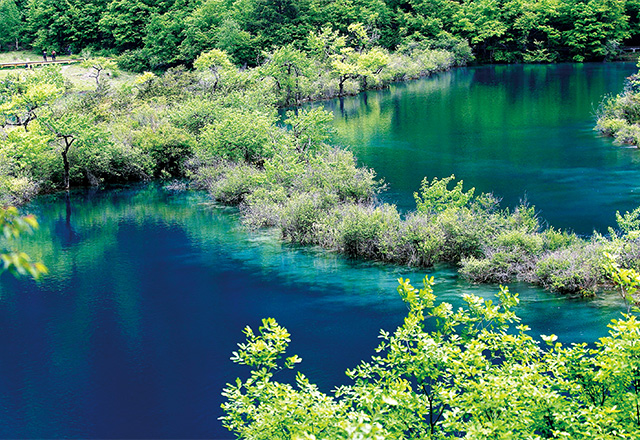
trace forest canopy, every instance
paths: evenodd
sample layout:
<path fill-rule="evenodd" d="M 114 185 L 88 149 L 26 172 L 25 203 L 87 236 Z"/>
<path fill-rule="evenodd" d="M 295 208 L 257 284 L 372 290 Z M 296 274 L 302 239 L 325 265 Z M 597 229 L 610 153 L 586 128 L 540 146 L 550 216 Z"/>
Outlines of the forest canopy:
<path fill-rule="evenodd" d="M 367 32 L 367 40 L 361 43 L 393 50 L 413 42 L 430 41 L 435 48 L 454 37 L 469 41 L 478 59 L 487 62 L 539 62 L 600 60 L 616 58 L 622 45 L 633 45 L 640 40 L 640 1 L 634 0 L 344 0 L 0 0 L 0 45 L 3 49 L 30 48 L 38 52 L 45 50 L 61 53 L 78 53 L 83 49 L 123 55 L 124 67 L 140 71 L 193 63 L 200 53 L 213 49 L 225 50 L 237 65 L 255 66 L 264 63 L 264 52 L 289 44 L 304 50 L 308 36 L 329 24 L 348 40 L 349 45 L 357 45 L 362 35 L 354 25 Z"/>

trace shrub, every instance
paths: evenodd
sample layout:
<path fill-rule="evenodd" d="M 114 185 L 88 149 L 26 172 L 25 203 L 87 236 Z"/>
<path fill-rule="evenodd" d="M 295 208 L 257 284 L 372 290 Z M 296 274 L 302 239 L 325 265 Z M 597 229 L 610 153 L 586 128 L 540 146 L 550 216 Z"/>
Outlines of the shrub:
<path fill-rule="evenodd" d="M 297 185 L 302 190 L 319 190 L 336 193 L 341 201 L 365 202 L 371 200 L 377 192 L 379 185 L 375 178 L 375 172 L 370 169 L 357 166 L 354 156 L 351 152 L 338 148 L 326 148 L 309 159 L 308 166 Z"/>
<path fill-rule="evenodd" d="M 185 175 L 184 164 L 190 157 L 195 143 L 195 138 L 186 131 L 172 126 L 167 123 L 155 129 L 148 127 L 135 133 L 133 141 L 133 145 L 152 158 L 154 177 L 182 177 Z"/>
<path fill-rule="evenodd" d="M 289 198 L 283 210 L 280 225 L 283 238 L 302 244 L 314 244 L 318 242 L 318 236 L 317 225 L 322 221 L 322 217 L 326 215 L 323 206 L 323 201 L 319 199 L 318 195 L 314 195 L 305 193 L 297 193 Z"/>
<path fill-rule="evenodd" d="M 233 205 L 237 205 L 243 202 L 246 196 L 251 193 L 255 185 L 256 175 L 260 173 L 256 168 L 248 164 L 224 161 L 220 161 L 216 163 L 199 168 L 196 174 L 191 174 L 199 186 L 206 188 L 214 199 L 223 203 Z"/>
<path fill-rule="evenodd" d="M 142 49 L 137 49 L 135 50 L 128 50 L 122 53 L 117 59 L 117 64 L 119 68 L 123 70 L 132 72 L 141 73 L 150 68 L 148 59 L 146 55 Z"/>
<path fill-rule="evenodd" d="M 169 117 L 172 124 L 179 128 L 183 128 L 193 135 L 199 135 L 203 129 L 214 122 L 218 117 L 220 105 L 216 101 L 193 98 L 180 105 L 173 107 Z"/>
<path fill-rule="evenodd" d="M 485 282 L 506 283 L 517 279 L 521 281 L 532 281 L 536 262 L 543 248 L 543 239 L 538 235 L 519 230 L 509 230 L 501 233 L 490 242 L 484 246 L 482 258 L 476 257 L 463 258 L 461 272 L 464 276 L 476 282 Z"/>
<path fill-rule="evenodd" d="M 351 257 L 365 258 L 382 260 L 389 259 L 392 247 L 387 239 L 390 235 L 395 236 L 400 227 L 400 217 L 394 205 L 384 205 L 376 208 L 370 205 L 354 205 L 346 205 L 336 212 L 337 216 L 341 219 L 337 231 L 339 250 Z"/>
<path fill-rule="evenodd" d="M 428 267 L 442 260 L 445 241 L 445 235 L 444 230 L 440 228 L 426 216 L 414 213 L 408 215 L 403 224 L 400 243 L 403 249 L 401 261 L 409 265 Z"/>
<path fill-rule="evenodd" d="M 544 249 L 549 251 L 553 251 L 571 246 L 580 242 L 580 238 L 573 233 L 569 233 L 565 231 L 557 230 L 552 227 L 543 231 L 541 236 L 543 241 L 543 245 Z"/>
<path fill-rule="evenodd" d="M 247 111 L 243 109 L 229 108 L 221 111 L 219 117 L 203 129 L 200 137 L 200 141 L 195 150 L 196 155 L 205 162 L 220 159 L 236 161 L 244 161 L 250 163 L 260 163 L 274 154 L 276 131 L 274 114 L 270 113 Z"/>
<path fill-rule="evenodd" d="M 0 207 L 9 206 L 15 206 L 20 205 L 28 201 L 38 193 L 39 187 L 37 183 L 28 177 L 24 176 L 20 177 L 5 175 L 0 171 Z"/>
<path fill-rule="evenodd" d="M 463 187 L 463 181 L 457 182 L 453 189 L 448 189 L 449 183 L 456 178 L 454 175 L 439 180 L 436 176 L 430 183 L 426 177 L 421 184 L 420 193 L 414 193 L 414 197 L 418 211 L 427 214 L 439 213 L 445 210 L 454 210 L 466 206 L 473 198 L 475 188 L 472 188 L 465 193 L 462 189 Z"/>
<path fill-rule="evenodd" d="M 538 261 L 536 269 L 537 282 L 544 287 L 563 293 L 575 293 L 592 294 L 605 280 L 605 270 L 606 262 L 602 254 L 606 249 L 602 244 L 593 242 L 588 244 L 580 243 L 567 248 L 556 250 L 545 255 Z"/>

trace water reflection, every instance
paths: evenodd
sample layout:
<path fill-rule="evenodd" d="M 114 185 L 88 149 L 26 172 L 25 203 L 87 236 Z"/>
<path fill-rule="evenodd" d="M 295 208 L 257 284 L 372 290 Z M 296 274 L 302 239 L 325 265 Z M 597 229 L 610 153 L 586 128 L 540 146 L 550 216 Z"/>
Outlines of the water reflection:
<path fill-rule="evenodd" d="M 481 192 L 492 192 L 504 200 L 503 205 L 513 207 L 524 197 L 538 208 L 542 216 L 557 228 L 571 229 L 581 234 L 591 234 L 594 229 L 604 232 L 615 223 L 615 211 L 631 210 L 640 204 L 637 183 L 640 177 L 637 151 L 616 146 L 593 131 L 594 114 L 603 96 L 621 91 L 624 78 L 637 69 L 633 63 L 579 64 L 488 66 L 458 69 L 426 80 L 394 85 L 389 89 L 348 99 L 338 107 L 337 100 L 320 104 L 335 112 L 336 142 L 350 146 L 362 163 L 376 170 L 390 186 L 386 199 L 404 209 L 414 209 L 413 193 L 424 177 L 445 177 L 453 174 Z"/>

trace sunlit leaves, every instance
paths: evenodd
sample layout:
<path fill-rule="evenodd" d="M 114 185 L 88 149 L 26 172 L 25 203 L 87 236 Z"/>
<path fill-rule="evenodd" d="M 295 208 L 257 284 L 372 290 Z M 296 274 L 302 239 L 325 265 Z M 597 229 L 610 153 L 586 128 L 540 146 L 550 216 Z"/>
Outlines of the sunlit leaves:
<path fill-rule="evenodd" d="M 64 81 L 59 69 L 54 68 L 33 72 L 24 72 L 8 76 L 0 82 L 0 126 L 23 126 L 26 130 L 30 122 L 37 118 L 37 111 L 51 104 L 64 93 Z"/>
<path fill-rule="evenodd" d="M 464 207 L 473 199 L 475 189 L 472 188 L 466 192 L 463 191 L 463 181 L 458 181 L 452 189 L 448 188 L 449 183 L 455 179 L 454 175 L 441 179 L 435 177 L 430 183 L 426 177 L 422 182 L 420 193 L 416 192 L 414 195 L 418 211 L 425 213 L 436 213 L 451 209 L 454 210 Z"/>
<path fill-rule="evenodd" d="M 0 247 L 0 260 L 2 264 L 0 267 L 0 274 L 5 271 L 8 271 L 16 276 L 29 275 L 36 279 L 48 272 L 46 266 L 40 262 L 34 262 L 29 255 L 16 249 L 14 244 L 21 234 L 29 233 L 38 228 L 38 223 L 34 216 L 21 216 L 15 207 L 9 207 L 7 208 L 0 208 L 0 229 L 4 238 L 0 243 L 8 245 L 4 249 Z"/>
<path fill-rule="evenodd" d="M 333 114 L 325 110 L 321 107 L 316 107 L 309 110 L 304 109 L 300 109 L 296 111 L 287 111 L 286 115 L 287 117 L 284 122 L 291 127 L 291 132 L 295 140 L 297 150 L 301 152 L 318 150 L 324 141 L 328 139 L 332 131 L 331 123 L 333 120 Z"/>
<path fill-rule="evenodd" d="M 271 371 L 292 365 L 277 366 L 276 360 L 282 357 L 290 335 L 272 320 L 264 320 L 259 336 L 246 329 L 247 342 L 239 345 L 243 349 L 231 358 L 236 362 L 255 366 L 250 378 L 227 386 L 223 394 L 229 399 L 223 405 L 225 426 L 243 438 L 264 439 L 424 438 L 521 439 L 562 438 L 568 439 L 633 438 L 640 426 L 640 324 L 636 318 L 628 315 L 612 323 L 609 336 L 601 339 L 593 349 L 579 343 L 565 348 L 554 335 L 541 337 L 547 344 L 546 351 L 527 333 L 528 327 L 521 324 L 513 330 L 509 324 L 520 321 L 512 309 L 518 304 L 517 296 L 502 287 L 496 303 L 465 294 L 466 307 L 456 310 L 448 303 L 436 304 L 432 289 L 433 279 L 425 278 L 423 288 L 415 289 L 408 280 L 400 279 L 398 291 L 410 310 L 403 324 L 393 333 L 383 331 L 375 356 L 347 372 L 354 384 L 335 389 L 335 399 L 319 392 L 304 376 L 298 375 L 295 386 L 272 381 Z M 330 426 L 325 423 L 328 416 L 335 418 Z M 435 329 L 430 318 L 436 318 Z"/>

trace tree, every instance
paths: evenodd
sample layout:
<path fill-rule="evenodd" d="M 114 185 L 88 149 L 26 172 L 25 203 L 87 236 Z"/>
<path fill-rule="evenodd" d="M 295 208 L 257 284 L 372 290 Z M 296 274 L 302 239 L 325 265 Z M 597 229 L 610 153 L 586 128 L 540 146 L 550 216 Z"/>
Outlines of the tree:
<path fill-rule="evenodd" d="M 478 52 L 483 53 L 489 52 L 488 56 L 492 56 L 490 52 L 497 40 L 504 36 L 507 30 L 507 26 L 504 19 L 501 14 L 499 3 L 494 0 L 463 0 L 460 8 L 454 13 L 452 27 L 453 32 L 468 39 L 472 46 L 474 46 Z"/>
<path fill-rule="evenodd" d="M 108 58 L 102 57 L 96 57 L 94 58 L 87 59 L 82 62 L 82 67 L 89 69 L 89 76 L 95 80 L 97 90 L 102 85 L 101 80 L 103 73 L 112 74 L 118 70 L 117 63 L 113 60 Z"/>
<path fill-rule="evenodd" d="M 34 36 L 33 46 L 42 50 L 49 50 L 56 49 L 60 52 L 70 46 L 81 48 L 91 45 L 103 45 L 105 35 L 101 32 L 98 23 L 106 8 L 107 0 L 96 0 L 89 2 L 82 0 L 29 0 L 25 14 L 30 31 Z"/>
<path fill-rule="evenodd" d="M 273 78 L 276 86 L 276 95 L 280 97 L 281 103 L 285 106 L 289 106 L 293 104 L 300 104 L 308 89 L 309 79 L 312 74 L 312 65 L 308 55 L 290 45 L 285 45 L 266 55 L 266 62 L 261 66 L 260 70 L 263 75 Z"/>
<path fill-rule="evenodd" d="M 277 137 L 276 136 L 277 130 L 275 126 L 276 115 L 271 112 L 260 112 L 231 108 L 221 110 L 214 121 L 203 130 L 198 144 L 195 148 L 196 156 L 205 163 L 222 159 L 238 162 L 259 163 L 272 156 L 275 149 Z"/>
<path fill-rule="evenodd" d="M 332 130 L 331 124 L 333 120 L 333 114 L 320 107 L 316 107 L 309 110 L 301 109 L 294 111 L 290 110 L 286 112 L 287 119 L 283 122 L 291 127 L 291 132 L 295 140 L 295 146 L 299 153 L 303 153 L 318 150 L 324 141 L 328 139 Z"/>
<path fill-rule="evenodd" d="M 226 19 L 221 23 L 220 27 L 216 29 L 216 38 L 217 40 L 216 47 L 230 54 L 235 64 L 246 66 L 255 66 L 259 64 L 260 47 L 256 37 L 241 28 L 237 22 L 231 19 Z"/>
<path fill-rule="evenodd" d="M 25 27 L 22 21 L 22 15 L 14 0 L 0 0 L 0 47 L 10 44 L 14 44 L 15 50 L 19 50 L 20 45 L 19 44 L 21 38 L 25 31 Z"/>
<path fill-rule="evenodd" d="M 143 52 L 150 66 L 155 69 L 162 67 L 166 67 L 177 64 L 181 58 L 179 48 L 181 41 L 181 35 L 184 30 L 186 11 L 173 9 L 163 14 L 153 15 L 146 25 L 143 41 L 144 46 Z"/>
<path fill-rule="evenodd" d="M 344 85 L 347 80 L 352 79 L 357 79 L 360 74 L 358 63 L 358 59 L 360 58 L 360 54 L 350 47 L 345 47 L 339 50 L 340 52 L 331 56 L 331 63 L 332 73 L 338 78 L 339 96 L 344 96 Z"/>
<path fill-rule="evenodd" d="M 215 47 L 218 41 L 217 34 L 225 16 L 230 7 L 230 0 L 205 0 L 202 4 L 196 7 L 184 20 L 184 29 L 182 32 L 182 40 L 179 47 L 180 54 L 183 59 L 188 62 L 192 62 L 196 59 L 198 55 Z M 231 54 L 234 53 L 228 47 L 217 47 Z"/>
<path fill-rule="evenodd" d="M 69 191 L 73 168 L 80 172 L 84 171 L 86 178 L 92 169 L 101 170 L 107 170 L 109 160 L 108 141 L 106 133 L 97 127 L 90 116 L 77 114 L 67 111 L 53 111 L 41 118 L 40 125 L 53 136 L 51 140 L 56 150 L 61 156 L 63 164 L 63 188 Z M 76 154 L 73 154 L 72 146 L 75 146 Z"/>
<path fill-rule="evenodd" d="M 197 70 L 209 73 L 212 78 L 213 83 L 212 86 L 214 92 L 217 90 L 223 77 L 228 75 L 235 71 L 235 67 L 231 62 L 227 53 L 218 49 L 214 49 L 201 54 L 194 62 L 194 66 Z"/>
<path fill-rule="evenodd" d="M 606 44 L 610 41 L 622 42 L 630 36 L 628 18 L 625 14 L 625 2 L 621 0 L 589 0 L 588 2 L 576 1 L 569 1 L 561 3 L 558 20 L 563 44 L 569 48 L 574 61 L 580 62 L 587 58 L 599 57 L 603 58 L 606 54 Z"/>
<path fill-rule="evenodd" d="M 143 30 L 149 18 L 159 11 L 153 1 L 133 0 L 111 0 L 101 17 L 99 23 L 100 30 L 111 37 L 116 48 L 122 51 L 129 49 L 134 49 L 142 47 L 142 42 L 144 34 Z"/>
<path fill-rule="evenodd" d="M 29 123 L 37 118 L 37 111 L 50 105 L 64 93 L 64 81 L 58 68 L 50 68 L 34 73 L 23 73 L 7 76 L 0 84 L 0 126 L 22 126 L 27 132 Z"/>
<path fill-rule="evenodd" d="M 267 50 L 297 41 L 303 38 L 311 29 L 305 18 L 308 0 L 235 0 L 230 18 L 234 20 L 245 30 L 257 38 L 257 47 Z"/>
<path fill-rule="evenodd" d="M 367 89 L 369 85 L 369 80 L 373 79 L 374 83 L 378 83 L 378 76 L 389 63 L 389 56 L 385 50 L 374 46 L 372 49 L 364 51 L 361 53 L 357 60 L 358 71 L 363 83 L 363 89 Z"/>

